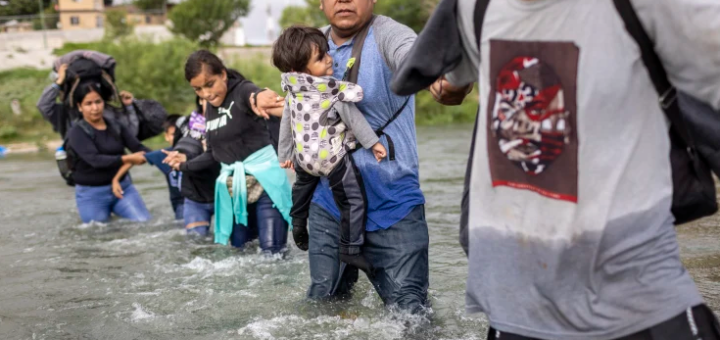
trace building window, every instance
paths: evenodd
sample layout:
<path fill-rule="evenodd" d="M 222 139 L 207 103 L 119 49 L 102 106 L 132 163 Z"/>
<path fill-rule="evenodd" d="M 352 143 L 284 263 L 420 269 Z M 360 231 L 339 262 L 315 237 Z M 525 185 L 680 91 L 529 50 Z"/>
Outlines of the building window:
<path fill-rule="evenodd" d="M 104 24 L 103 17 L 101 16 L 97 16 L 96 20 L 96 27 L 98 28 L 102 28 Z"/>
<path fill-rule="evenodd" d="M 150 24 L 151 22 L 151 17 L 150 15 L 146 15 L 145 18 L 145 22 L 146 24 Z"/>
<path fill-rule="evenodd" d="M 71 24 L 72 26 L 76 26 L 80 24 L 80 20 L 79 17 L 75 16 L 72 16 L 70 19 Z"/>

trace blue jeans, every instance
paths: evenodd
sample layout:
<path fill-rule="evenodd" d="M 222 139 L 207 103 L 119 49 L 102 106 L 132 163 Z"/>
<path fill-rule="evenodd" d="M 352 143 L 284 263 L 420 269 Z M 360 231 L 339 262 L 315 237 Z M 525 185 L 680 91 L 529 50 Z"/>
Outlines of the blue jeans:
<path fill-rule="evenodd" d="M 233 231 L 230 237 L 231 246 L 242 248 L 248 242 L 258 238 L 262 250 L 273 254 L 286 251 L 286 246 L 288 229 L 288 225 L 279 211 L 275 208 L 273 203 L 267 193 L 263 193 L 258 201 L 255 203 L 248 205 L 248 227 L 237 223 L 233 227 Z"/>
<path fill-rule="evenodd" d="M 132 183 L 129 175 L 120 183 L 124 192 L 122 200 L 117 198 L 112 194 L 112 185 L 102 186 L 87 186 L 75 185 L 77 207 L 83 223 L 88 223 L 92 221 L 99 222 L 107 222 L 110 218 L 111 212 L 123 218 L 138 222 L 143 222 L 149 220 L 151 216 L 144 203 L 141 196 Z"/>
<path fill-rule="evenodd" d="M 184 204 L 184 208 L 183 217 L 187 234 L 196 234 L 200 236 L 207 236 L 209 233 L 210 223 L 211 219 L 214 214 L 214 203 L 198 203 L 185 197 Z"/>
<path fill-rule="evenodd" d="M 370 280 L 386 306 L 396 306 L 401 310 L 416 313 L 422 312 L 426 304 L 429 279 L 428 250 L 429 240 L 427 224 L 425 220 L 424 204 L 414 208 L 404 219 L 389 228 L 366 233 L 363 253 L 366 258 L 376 269 L 376 276 Z M 358 277 L 358 269 L 347 265 L 339 261 L 340 222 L 318 205 L 312 203 L 308 222 L 309 232 L 309 254 L 311 285 L 307 293 L 308 298 L 322 300 L 348 296 Z"/>

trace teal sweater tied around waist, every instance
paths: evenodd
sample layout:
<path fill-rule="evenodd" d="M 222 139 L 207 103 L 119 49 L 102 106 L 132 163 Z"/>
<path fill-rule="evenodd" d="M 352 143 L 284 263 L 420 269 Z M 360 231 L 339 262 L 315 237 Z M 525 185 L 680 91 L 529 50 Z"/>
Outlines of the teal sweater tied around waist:
<path fill-rule="evenodd" d="M 234 220 L 247 228 L 248 225 L 246 174 L 254 176 L 274 203 L 274 207 L 278 209 L 287 223 L 291 226 L 290 212 L 292 205 L 291 187 L 285 170 L 280 167 L 276 153 L 271 144 L 247 157 L 244 161 L 239 161 L 229 165 L 223 163 L 220 175 L 216 181 L 215 190 L 215 243 L 227 245 L 229 239 L 233 229 Z M 233 175 L 232 184 L 233 197 L 231 197 L 227 186 L 227 177 Z"/>

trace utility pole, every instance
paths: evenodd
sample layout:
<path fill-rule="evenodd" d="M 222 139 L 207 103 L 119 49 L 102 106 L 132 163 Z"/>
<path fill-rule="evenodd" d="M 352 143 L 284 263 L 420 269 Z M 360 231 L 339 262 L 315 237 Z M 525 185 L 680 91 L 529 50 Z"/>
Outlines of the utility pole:
<path fill-rule="evenodd" d="M 46 49 L 48 48 L 47 39 L 47 31 L 45 18 L 43 4 L 42 0 L 38 0 L 39 13 L 40 15 L 41 23 L 43 31 L 43 36 L 44 48 Z"/>

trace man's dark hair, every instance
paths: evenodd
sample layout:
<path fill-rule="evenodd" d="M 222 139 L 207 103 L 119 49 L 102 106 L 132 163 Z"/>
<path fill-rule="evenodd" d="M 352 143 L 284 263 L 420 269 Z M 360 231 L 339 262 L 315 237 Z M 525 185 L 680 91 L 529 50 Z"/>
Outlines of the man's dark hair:
<path fill-rule="evenodd" d="M 176 127 L 177 122 L 182 116 L 178 114 L 171 114 L 169 115 L 168 115 L 164 123 L 163 124 L 163 130 L 167 132 L 170 127 Z"/>
<path fill-rule="evenodd" d="M 283 32 L 274 44 L 272 54 L 273 64 L 282 72 L 303 72 L 311 58 L 314 48 L 317 47 L 321 58 L 328 52 L 328 45 L 326 36 L 319 30 L 315 28 L 304 26 L 292 26 L 283 31 Z"/>
<path fill-rule="evenodd" d="M 185 79 L 189 82 L 203 71 L 203 64 L 212 75 L 220 75 L 226 70 L 225 66 L 219 57 L 207 50 L 198 50 L 190 55 L 187 60 L 185 66 Z"/>

